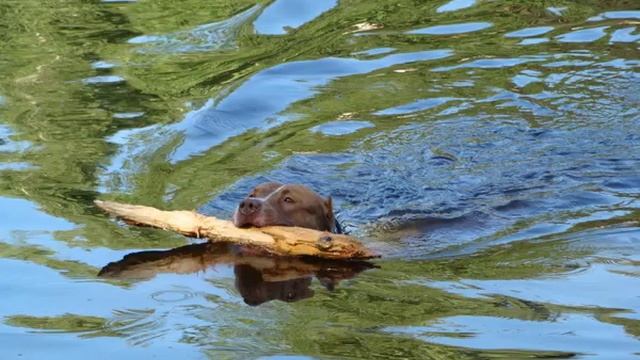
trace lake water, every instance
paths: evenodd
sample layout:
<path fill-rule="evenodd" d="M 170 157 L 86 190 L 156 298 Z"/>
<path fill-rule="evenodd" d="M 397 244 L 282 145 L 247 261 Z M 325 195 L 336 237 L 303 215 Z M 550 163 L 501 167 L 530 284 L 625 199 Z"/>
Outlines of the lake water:
<path fill-rule="evenodd" d="M 4 0 L 0 10 L 0 359 L 166 358 L 259 359 L 417 358 L 432 359 L 543 358 L 625 359 L 640 356 L 640 4 L 637 0 L 525 1 L 217 0 L 60 1 Z M 93 199 L 110 199 L 171 209 L 191 209 L 226 218 L 251 187 L 266 180 L 303 183 L 332 198 L 344 227 L 384 256 L 371 263 L 325 263 L 306 260 L 244 257 L 228 245 L 208 244 L 160 230 L 132 227 L 110 219 L 94 207 Z"/>

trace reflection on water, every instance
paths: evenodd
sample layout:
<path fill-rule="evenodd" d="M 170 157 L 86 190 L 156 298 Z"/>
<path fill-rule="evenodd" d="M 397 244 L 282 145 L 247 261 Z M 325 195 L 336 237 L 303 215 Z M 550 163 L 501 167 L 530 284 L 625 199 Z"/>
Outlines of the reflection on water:
<path fill-rule="evenodd" d="M 273 35 L 279 35 L 286 34 L 286 32 L 297 28 L 319 16 L 337 5 L 337 0 L 276 0 L 265 9 L 253 23 L 255 30 L 258 34 Z"/>
<path fill-rule="evenodd" d="M 550 26 L 543 26 L 541 27 L 535 27 L 527 28 L 515 31 L 505 34 L 505 37 L 511 37 L 515 38 L 524 37 L 530 37 L 539 36 L 547 33 L 553 30 L 554 28 Z"/>
<path fill-rule="evenodd" d="M 572 358 L 579 354 L 590 354 L 594 347 L 602 347 L 606 350 L 598 354 L 604 357 L 615 358 L 623 358 L 629 354 L 637 353 L 640 349 L 636 339 L 626 334 L 620 327 L 611 325 L 603 325 L 595 319 L 585 315 L 572 314 L 570 315 L 559 315 L 551 321 L 551 325 L 536 321 L 532 321 L 483 317 L 468 317 L 462 316 L 450 317 L 444 323 L 429 327 L 405 329 L 388 329 L 392 332 L 406 333 L 425 340 L 450 345 L 461 345 L 481 349 L 489 349 L 494 348 L 498 345 L 506 349 L 553 350 L 561 354 L 552 357 Z M 456 329 L 455 333 L 450 333 L 448 329 Z"/>
<path fill-rule="evenodd" d="M 240 27 L 258 11 L 260 7 L 257 5 L 228 19 L 218 22 L 198 26 L 192 30 L 173 33 L 165 35 L 143 35 L 132 38 L 127 41 L 131 44 L 146 45 L 143 51 L 151 51 L 163 53 L 179 53 L 208 51 L 232 48 L 236 46 L 235 41 L 235 37 Z"/>
<path fill-rule="evenodd" d="M 493 25 L 491 23 L 483 22 L 476 22 L 474 23 L 465 23 L 445 25 L 441 25 L 424 28 L 419 29 L 408 32 L 410 34 L 433 35 L 448 35 L 459 34 L 478 31 L 489 28 Z"/>
<path fill-rule="evenodd" d="M 474 0 L 451 0 L 451 1 L 439 7 L 437 10 L 438 13 L 445 12 L 454 11 L 467 8 L 472 6 L 474 5 L 476 1 Z"/>
<path fill-rule="evenodd" d="M 352 121 L 340 121 L 328 122 L 310 129 L 311 131 L 315 131 L 329 136 L 334 136 L 345 135 L 353 133 L 359 130 L 374 127 L 376 126 L 370 122 L 366 121 Z"/>
<path fill-rule="evenodd" d="M 241 358 L 274 357 L 338 358 L 513 358 L 532 357 L 631 358 L 639 354 L 640 306 L 632 290 L 638 287 L 640 197 L 640 8 L 627 0 L 550 2 L 441 0 L 437 2 L 393 1 L 155 1 L 45 2 L 26 0 L 0 3 L 0 164 L 0 265 L 3 300 L 0 310 L 0 358 L 80 358 L 89 353 L 119 353 L 126 357 Z M 110 198 L 174 209 L 193 209 L 226 218 L 250 187 L 268 180 L 304 183 L 333 198 L 341 223 L 385 256 L 374 265 L 363 263 L 319 263 L 304 259 L 275 259 L 220 244 L 193 244 L 169 232 L 114 223 L 92 206 L 94 198 Z"/>
<path fill-rule="evenodd" d="M 222 243 L 199 243 L 180 247 L 165 251 L 145 251 L 128 254 L 120 261 L 110 263 L 101 269 L 97 276 L 110 278 L 143 280 L 152 278 L 159 273 L 170 273 L 187 274 L 203 271 L 210 267 L 222 264 L 231 264 L 236 278 L 235 283 L 236 288 L 247 304 L 255 306 L 271 300 L 280 300 L 290 302 L 302 300 L 313 296 L 314 292 L 310 287 L 314 275 L 327 290 L 334 290 L 341 280 L 352 278 L 360 272 L 375 267 L 371 263 L 363 261 L 322 261 L 309 258 L 277 258 L 260 255 L 258 250 L 240 247 Z"/>
<path fill-rule="evenodd" d="M 230 138 L 254 129 L 268 129 L 289 121 L 296 120 L 295 116 L 280 114 L 291 104 L 313 96 L 316 88 L 323 85 L 336 78 L 360 74 L 399 64 L 438 59 L 449 56 L 451 52 L 447 50 L 436 50 L 412 53 L 394 54 L 372 60 L 363 60 L 331 58 L 309 61 L 292 62 L 261 71 L 217 103 L 210 101 L 203 107 L 186 115 L 184 120 L 161 129 L 154 125 L 144 129 L 127 130 L 115 136 L 125 148 L 151 142 L 160 143 L 172 142 L 175 137 L 181 138 L 179 145 L 169 154 L 170 162 L 180 162 L 206 151 Z M 127 168 L 127 163 L 135 164 L 145 162 L 145 154 L 159 150 L 145 147 L 140 155 L 132 159 L 126 154 L 109 166 L 109 171 L 118 174 Z M 278 97 L 264 97 L 270 93 L 278 93 Z M 134 152 L 128 149 L 128 153 Z"/>
<path fill-rule="evenodd" d="M 609 28 L 608 26 L 599 27 L 587 29 L 573 31 L 565 34 L 560 35 L 556 37 L 560 42 L 586 43 L 596 41 L 606 36 L 605 30 Z"/>

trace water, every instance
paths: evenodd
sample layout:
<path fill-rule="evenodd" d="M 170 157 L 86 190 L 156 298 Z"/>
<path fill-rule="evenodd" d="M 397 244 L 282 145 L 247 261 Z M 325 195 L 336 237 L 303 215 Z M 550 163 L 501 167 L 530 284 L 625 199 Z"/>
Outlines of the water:
<path fill-rule="evenodd" d="M 634 1 L 391 1 L 138 1 L 50 2 L 11 0 L 0 3 L 0 268 L 3 299 L 0 308 L 0 358 L 51 359 L 118 356 L 124 358 L 454 358 L 533 357 L 626 359 L 640 354 L 640 210 L 640 6 Z M 131 227 L 108 219 L 92 205 L 93 198 L 112 199 L 173 209 L 192 209 L 227 218 L 250 187 L 265 180 L 304 183 L 331 197 L 346 228 L 385 256 L 373 263 L 338 263 L 240 256 L 233 246 L 205 244 L 160 230 Z"/>

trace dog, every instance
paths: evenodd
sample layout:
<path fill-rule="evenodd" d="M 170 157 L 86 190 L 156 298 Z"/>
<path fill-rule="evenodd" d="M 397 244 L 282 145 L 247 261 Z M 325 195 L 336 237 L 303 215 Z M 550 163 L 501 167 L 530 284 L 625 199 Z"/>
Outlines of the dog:
<path fill-rule="evenodd" d="M 333 210 L 331 197 L 324 198 L 304 185 L 296 184 L 284 184 L 276 182 L 267 182 L 256 186 L 239 204 L 233 215 L 233 224 L 238 227 L 260 227 L 277 225 L 284 226 L 295 226 L 340 234 L 344 232 L 335 218 Z"/>

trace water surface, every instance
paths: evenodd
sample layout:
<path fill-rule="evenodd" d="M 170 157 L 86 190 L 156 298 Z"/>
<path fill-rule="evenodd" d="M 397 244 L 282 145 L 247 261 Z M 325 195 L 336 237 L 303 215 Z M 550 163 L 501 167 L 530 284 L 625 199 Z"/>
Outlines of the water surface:
<path fill-rule="evenodd" d="M 3 299 L 0 314 L 0 359 L 83 359 L 89 354 L 115 354 L 123 358 L 459 358 L 633 358 L 640 354 L 640 267 L 640 7 L 633 1 L 406 1 L 86 1 L 49 2 L 18 0 L 0 3 L 0 268 Z M 226 218 L 253 185 L 273 180 L 306 184 L 331 197 L 344 227 L 384 255 L 374 262 L 345 264 L 259 257 L 225 245 L 212 245 L 159 230 L 131 227 L 106 217 L 93 206 L 93 199 L 112 199 L 172 209 L 191 209 Z"/>

